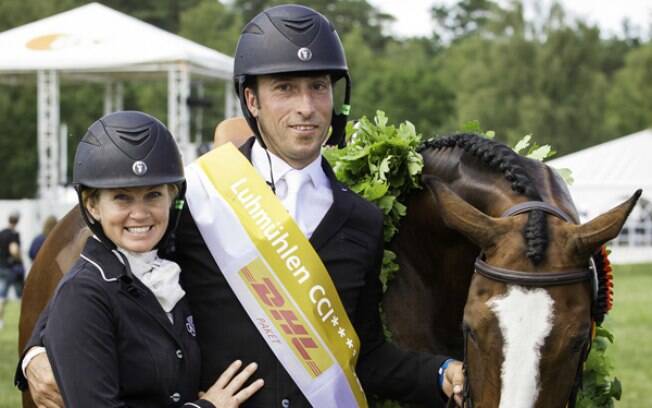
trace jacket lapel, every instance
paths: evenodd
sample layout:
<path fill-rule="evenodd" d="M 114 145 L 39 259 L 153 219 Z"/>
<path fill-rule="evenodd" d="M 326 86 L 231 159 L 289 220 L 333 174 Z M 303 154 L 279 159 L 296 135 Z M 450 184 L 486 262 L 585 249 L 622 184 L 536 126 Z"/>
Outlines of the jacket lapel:
<path fill-rule="evenodd" d="M 119 286 L 120 294 L 136 304 L 142 310 L 148 314 L 168 333 L 178 342 L 178 338 L 171 323 L 155 297 L 144 284 L 134 277 L 133 281 L 130 285 L 125 282 L 122 277 L 125 272 L 125 267 L 111 251 L 95 239 L 90 238 L 84 250 L 83 255 L 104 267 L 102 273 L 104 279 L 110 281 Z"/>
<path fill-rule="evenodd" d="M 322 166 L 330 182 L 333 195 L 333 203 L 328 211 L 317 227 L 310 239 L 310 242 L 317 251 L 335 235 L 344 225 L 347 221 L 349 217 L 354 204 L 347 187 L 346 187 L 337 180 L 330 166 L 325 159 L 322 159 Z"/>
<path fill-rule="evenodd" d="M 240 152 L 251 162 L 251 154 L 253 146 L 255 139 L 255 137 L 251 137 L 251 138 L 247 140 L 244 144 L 239 147 Z"/>
<path fill-rule="evenodd" d="M 332 238 L 334 234 L 340 230 L 346 222 L 352 210 L 354 203 L 347 188 L 337 180 L 332 169 L 326 160 L 322 159 L 322 166 L 324 171 L 330 182 L 333 195 L 333 203 L 328 211 L 317 227 L 310 239 L 311 244 L 317 251 Z M 240 147 L 240 152 L 251 162 L 251 152 L 255 138 L 252 137 Z"/>
<path fill-rule="evenodd" d="M 139 307 L 153 318 L 173 339 L 179 343 L 179 338 L 175 328 L 168 318 L 167 315 L 158 302 L 153 294 L 139 281 L 135 279 L 133 285 L 137 287 L 137 295 L 127 289 L 127 285 L 121 283 L 121 293 L 132 301 L 138 304 Z"/>

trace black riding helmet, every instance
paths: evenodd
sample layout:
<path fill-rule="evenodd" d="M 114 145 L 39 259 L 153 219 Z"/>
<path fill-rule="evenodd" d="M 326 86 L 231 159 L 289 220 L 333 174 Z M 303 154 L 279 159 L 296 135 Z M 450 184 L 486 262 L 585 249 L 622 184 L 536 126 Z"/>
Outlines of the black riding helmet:
<path fill-rule="evenodd" d="M 73 170 L 73 184 L 77 192 L 81 211 L 84 219 L 94 234 L 110 249 L 115 249 L 115 245 L 106 237 L 100 225 L 94 221 L 86 209 L 82 200 L 82 190 L 89 188 L 122 188 L 172 184 L 177 185 L 179 189 L 178 197 L 183 197 L 185 190 L 185 179 L 181 156 L 174 138 L 167 128 L 157 119 L 147 114 L 136 111 L 121 111 L 106 115 L 91 125 L 77 147 Z M 166 252 L 172 250 L 173 238 L 183 201 L 176 199 L 172 207 L 167 230 L 157 248 Z"/>
<path fill-rule="evenodd" d="M 264 145 L 258 129 L 257 122 L 248 109 L 244 97 L 244 87 L 252 77 L 266 74 L 325 72 L 331 75 L 333 83 L 344 77 L 346 83 L 344 102 L 339 110 L 334 108 L 331 124 L 332 133 L 326 144 L 341 145 L 344 140 L 344 135 L 347 118 L 350 111 L 350 91 L 351 83 L 343 47 L 334 27 L 326 17 L 310 8 L 298 5 L 280 5 L 263 11 L 251 20 L 242 31 L 236 49 L 234 65 L 234 83 L 244 116 L 260 141 Z"/>

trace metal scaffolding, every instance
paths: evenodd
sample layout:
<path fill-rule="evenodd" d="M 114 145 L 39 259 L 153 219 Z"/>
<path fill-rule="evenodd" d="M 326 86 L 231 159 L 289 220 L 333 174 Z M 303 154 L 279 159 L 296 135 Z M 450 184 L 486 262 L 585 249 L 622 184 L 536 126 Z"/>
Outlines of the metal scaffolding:
<path fill-rule="evenodd" d="M 38 70 L 37 75 L 37 98 L 38 102 L 37 133 L 37 142 L 39 166 L 38 177 L 39 198 L 45 201 L 55 202 L 58 198 L 60 178 L 59 118 L 59 79 L 58 72 L 54 70 Z"/>
<path fill-rule="evenodd" d="M 112 112 L 123 110 L 124 94 L 124 86 L 122 82 L 116 81 L 107 81 L 105 85 L 104 104 L 104 115 L 108 114 Z"/>
<path fill-rule="evenodd" d="M 188 163 L 196 157 L 195 149 L 190 140 L 190 108 L 187 102 L 190 96 L 191 88 L 190 74 L 185 64 L 179 63 L 170 67 L 168 71 L 168 128 L 175 138 L 178 144 L 185 163 Z"/>

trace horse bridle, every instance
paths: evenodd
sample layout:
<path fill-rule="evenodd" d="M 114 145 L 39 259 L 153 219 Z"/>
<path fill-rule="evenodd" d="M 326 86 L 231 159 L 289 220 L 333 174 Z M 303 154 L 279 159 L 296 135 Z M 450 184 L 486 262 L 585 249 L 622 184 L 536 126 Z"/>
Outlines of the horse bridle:
<path fill-rule="evenodd" d="M 592 284 L 592 302 L 597 298 L 597 274 L 591 257 L 591 265 L 586 268 L 566 270 L 546 273 L 521 271 L 493 266 L 485 262 L 482 253 L 475 259 L 475 272 L 491 280 L 509 284 L 514 284 L 533 287 L 541 287 L 567 285 L 590 280 Z M 570 223 L 575 221 L 560 209 L 541 201 L 527 201 L 511 207 L 504 212 L 500 217 L 507 217 L 525 213 L 535 210 L 540 210 Z M 578 391 L 581 386 L 582 379 L 583 365 L 589 353 L 592 340 L 590 332 L 582 352 L 576 373 L 575 382 L 571 391 L 567 407 L 574 408 Z M 464 356 L 463 369 L 465 380 L 463 391 L 463 407 L 472 408 L 473 405 L 467 367 L 467 354 L 468 328 L 464 325 Z"/>

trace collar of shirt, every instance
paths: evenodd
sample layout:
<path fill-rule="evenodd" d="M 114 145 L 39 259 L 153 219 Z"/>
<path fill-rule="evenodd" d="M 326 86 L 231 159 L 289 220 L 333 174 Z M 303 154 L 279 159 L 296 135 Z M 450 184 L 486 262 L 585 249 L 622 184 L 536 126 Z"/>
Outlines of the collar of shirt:
<path fill-rule="evenodd" d="M 324 187 L 330 189 L 330 182 L 322 167 L 322 156 L 320 155 L 304 168 L 296 171 L 303 173 L 308 174 L 311 182 L 316 189 Z M 256 139 L 252 148 L 251 158 L 253 165 L 262 177 L 269 183 L 271 183 L 269 161 L 264 148 L 259 143 Z M 276 182 L 284 178 L 287 173 L 293 169 L 289 164 L 268 150 L 271 161 L 274 180 Z"/>

